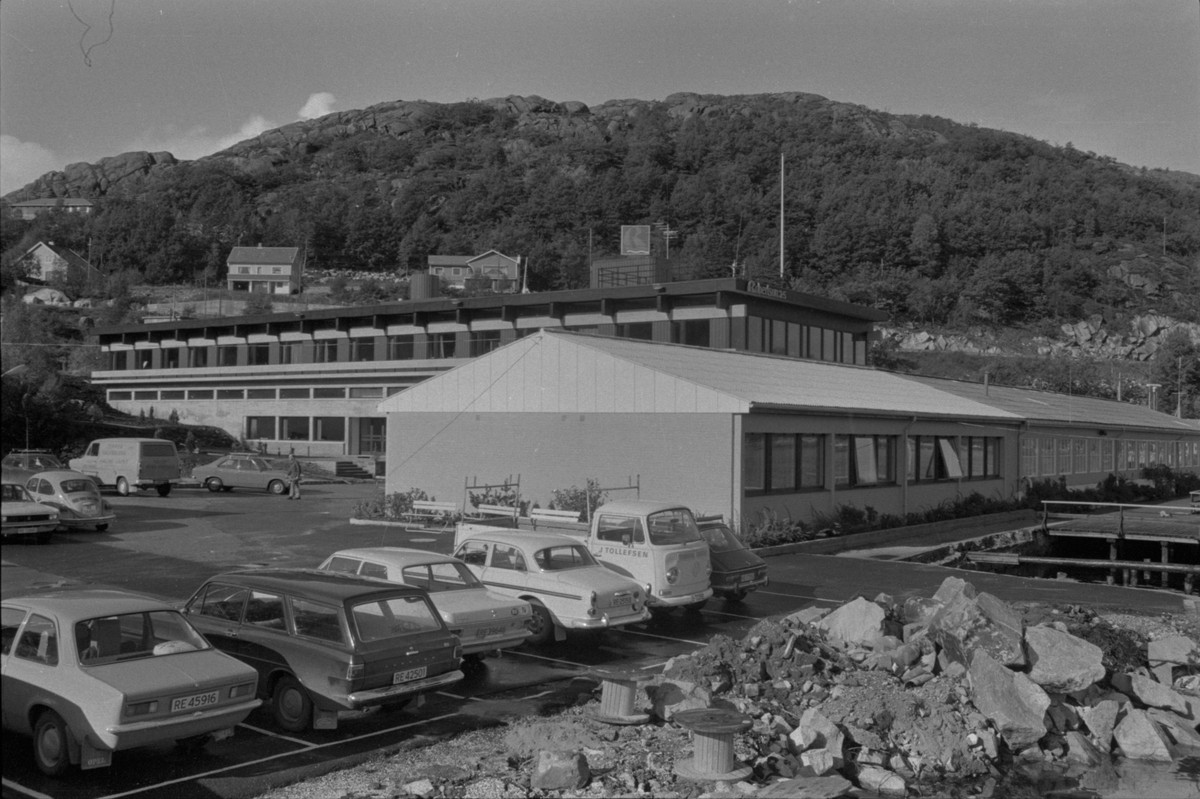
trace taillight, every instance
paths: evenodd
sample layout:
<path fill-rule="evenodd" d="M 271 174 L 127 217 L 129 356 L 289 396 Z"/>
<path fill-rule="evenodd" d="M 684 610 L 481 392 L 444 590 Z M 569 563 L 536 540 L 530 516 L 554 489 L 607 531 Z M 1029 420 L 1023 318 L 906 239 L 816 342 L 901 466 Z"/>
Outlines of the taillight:
<path fill-rule="evenodd" d="M 126 715 L 132 717 L 146 715 L 155 713 L 158 708 L 158 701 L 151 701 L 133 704 L 126 707 Z"/>
<path fill-rule="evenodd" d="M 255 687 L 255 683 L 251 682 L 235 686 L 229 690 L 229 698 L 233 699 L 253 694 Z"/>
<path fill-rule="evenodd" d="M 353 680 L 360 679 L 364 676 L 365 670 L 364 664 L 350 664 L 347 669 L 346 674 L 346 680 Z"/>
<path fill-rule="evenodd" d="M 677 567 L 673 567 L 668 569 L 666 573 L 666 579 L 669 584 L 673 584 L 677 582 L 679 574 L 679 571 Z"/>
<path fill-rule="evenodd" d="M 453 652 L 453 658 L 457 660 L 462 658 L 462 645 L 455 645 Z"/>

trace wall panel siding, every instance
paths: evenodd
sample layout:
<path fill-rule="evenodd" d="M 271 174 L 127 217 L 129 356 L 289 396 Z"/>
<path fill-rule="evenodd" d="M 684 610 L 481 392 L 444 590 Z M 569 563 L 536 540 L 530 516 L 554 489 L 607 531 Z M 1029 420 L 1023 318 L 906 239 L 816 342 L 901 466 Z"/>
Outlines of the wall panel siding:
<path fill-rule="evenodd" d="M 583 486 L 590 477 L 605 486 L 621 485 L 640 474 L 643 498 L 679 501 L 700 512 L 729 514 L 731 447 L 728 414 L 654 415 L 650 414 L 468 413 L 408 413 L 388 415 L 387 493 L 419 488 L 443 501 L 462 501 L 464 478 L 477 478 L 481 482 L 496 482 L 520 474 L 522 495 L 546 508 L 555 489 Z"/>

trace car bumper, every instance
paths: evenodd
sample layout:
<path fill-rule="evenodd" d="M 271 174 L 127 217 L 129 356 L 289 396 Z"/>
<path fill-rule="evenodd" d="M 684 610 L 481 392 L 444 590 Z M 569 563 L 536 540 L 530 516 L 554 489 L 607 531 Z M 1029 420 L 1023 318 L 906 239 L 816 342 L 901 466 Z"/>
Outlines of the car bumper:
<path fill-rule="evenodd" d="M 640 612 L 611 618 L 606 614 L 598 618 L 583 618 L 571 620 L 564 626 L 574 629 L 607 629 L 650 620 L 650 611 L 644 607 Z"/>
<path fill-rule="evenodd" d="M 56 520 L 51 522 L 41 523 L 32 523 L 13 525 L 7 525 L 0 529 L 0 535 L 6 536 L 15 535 L 29 535 L 38 534 L 46 532 L 52 532 L 58 528 L 59 522 Z"/>
<path fill-rule="evenodd" d="M 411 682 L 374 689 L 360 691 L 349 694 L 345 697 L 345 707 L 355 710 L 373 706 L 386 704 L 390 701 L 439 688 L 461 681 L 465 676 L 461 670 L 454 670 L 443 674 Z"/>
<path fill-rule="evenodd" d="M 766 587 L 769 583 L 769 577 L 765 576 L 762 578 L 748 582 L 735 581 L 713 586 L 713 591 L 715 595 L 726 595 L 739 593 L 743 591 L 749 592 L 761 588 Z"/>
<path fill-rule="evenodd" d="M 710 587 L 702 591 L 676 596 L 665 597 L 661 596 L 655 596 L 650 599 L 648 603 L 654 606 L 679 607 L 704 601 L 712 597 L 714 590 Z"/>
<path fill-rule="evenodd" d="M 69 529 L 89 528 L 93 528 L 97 525 L 105 525 L 110 524 L 116 519 L 115 514 L 107 514 L 107 515 L 92 517 L 82 517 L 78 516 L 70 518 L 59 518 L 59 526 Z"/>
<path fill-rule="evenodd" d="M 211 709 L 178 716 L 124 724 L 111 725 L 95 735 L 99 740 L 88 740 L 96 749 L 119 750 L 132 748 L 169 740 L 176 740 L 200 735 L 235 726 L 244 720 L 251 712 L 262 704 L 262 700 L 253 699 L 233 705 L 215 707 Z"/>

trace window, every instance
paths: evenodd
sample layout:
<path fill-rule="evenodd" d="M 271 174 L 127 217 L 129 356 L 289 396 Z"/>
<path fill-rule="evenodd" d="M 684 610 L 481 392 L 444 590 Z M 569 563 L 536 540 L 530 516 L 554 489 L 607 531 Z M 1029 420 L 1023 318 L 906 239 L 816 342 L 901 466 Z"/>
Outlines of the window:
<path fill-rule="evenodd" d="M 16 649 L 15 657 L 53 666 L 58 664 L 58 639 L 57 630 L 53 621 L 38 614 L 31 614 L 25 625 Z"/>
<path fill-rule="evenodd" d="M 743 488 L 747 492 L 793 493 L 797 491 L 823 488 L 825 483 L 824 466 L 824 439 L 821 435 L 801 434 L 768 434 L 754 433 L 746 435 L 743 454 L 744 467 L 743 476 Z"/>
<path fill-rule="evenodd" d="M 834 438 L 834 468 L 835 484 L 841 486 L 861 486 L 887 484 L 895 482 L 894 464 L 894 436 L 851 436 L 841 435 Z"/>
<path fill-rule="evenodd" d="M 823 329 L 815 326 L 810 326 L 806 328 L 807 332 L 807 347 L 805 355 L 808 359 L 817 360 L 821 360 L 822 339 Z"/>
<path fill-rule="evenodd" d="M 1087 439 L 1088 457 L 1088 472 L 1097 472 L 1101 471 L 1101 462 L 1100 439 Z"/>
<path fill-rule="evenodd" d="M 483 567 L 486 563 L 489 545 L 485 542 L 475 541 L 467 541 L 460 547 L 455 556 L 466 564 Z"/>
<path fill-rule="evenodd" d="M 349 395 L 351 399 L 359 399 L 384 398 L 384 391 L 383 387 L 351 387 L 349 390 Z"/>
<path fill-rule="evenodd" d="M 519 571 L 526 571 L 527 569 L 523 553 L 515 547 L 499 544 L 495 544 L 490 567 L 495 568 Z"/>
<path fill-rule="evenodd" d="M 671 337 L 673 342 L 692 346 L 707 347 L 711 346 L 710 341 L 710 321 L 706 319 L 697 319 L 674 322 L 672 324 L 672 332 Z"/>
<path fill-rule="evenodd" d="M 492 330 L 490 331 L 480 331 L 472 334 L 471 339 L 471 352 L 472 356 L 480 356 L 488 353 L 496 349 L 500 346 L 500 330 Z"/>
<path fill-rule="evenodd" d="M 636 543 L 640 544 L 645 542 L 645 535 L 641 519 L 637 517 L 632 517 L 602 514 L 597 522 L 597 540 L 618 542 L 626 546 Z"/>
<path fill-rule="evenodd" d="M 275 439 L 276 419 L 272 416 L 248 416 L 246 419 L 246 438 L 250 440 Z"/>
<path fill-rule="evenodd" d="M 276 389 L 256 388 L 251 388 L 246 391 L 247 399 L 275 399 L 276 395 Z"/>
<path fill-rule="evenodd" d="M 219 400 L 240 400 L 244 399 L 244 391 L 241 389 L 217 389 L 216 394 L 216 398 Z"/>
<path fill-rule="evenodd" d="M 286 624 L 282 596 L 256 591 L 251 592 L 245 611 L 244 623 L 269 629 L 286 630 Z"/>
<path fill-rule="evenodd" d="M 332 441 L 341 442 L 345 440 L 345 419 L 341 417 L 314 417 L 314 440 L 321 441 Z"/>
<path fill-rule="evenodd" d="M 270 344 L 254 344 L 248 346 L 247 364 L 253 366 L 269 365 Z"/>
<path fill-rule="evenodd" d="M 335 556 L 331 558 L 325 570 L 336 572 L 343 572 L 352 574 L 356 573 L 361 562 L 359 560 L 350 558 L 343 556 Z"/>
<path fill-rule="evenodd" d="M 306 388 L 281 388 L 279 391 L 279 399 L 309 399 L 311 395 L 310 389 Z"/>
<path fill-rule="evenodd" d="M 127 401 L 132 399 L 132 391 L 116 390 L 112 390 L 108 392 L 108 399 L 110 402 L 121 401 Z"/>
<path fill-rule="evenodd" d="M 180 349 L 176 347 L 166 348 L 162 350 L 162 368 L 176 369 L 180 367 Z"/>
<path fill-rule="evenodd" d="M 1084 473 L 1088 471 L 1088 457 L 1087 440 L 1082 438 L 1072 438 L 1073 458 L 1074 473 Z"/>
<path fill-rule="evenodd" d="M 411 335 L 398 335 L 389 338 L 389 359 L 394 360 L 409 360 L 415 358 L 415 337 Z"/>
<path fill-rule="evenodd" d="M 187 390 L 187 396 L 189 400 L 212 400 L 214 397 L 214 392 L 211 388 L 206 390 L 199 389 L 195 390 Z"/>
<path fill-rule="evenodd" d="M 1058 451 L 1057 468 L 1059 474 L 1068 474 L 1072 472 L 1072 440 L 1068 437 L 1063 437 L 1058 439 Z"/>
<path fill-rule="evenodd" d="M 208 351 L 207 347 L 192 347 L 188 349 L 189 367 L 194 368 L 202 368 L 207 367 L 208 361 Z"/>
<path fill-rule="evenodd" d="M 160 392 L 160 399 L 165 400 L 181 400 L 185 399 L 185 390 L 164 390 Z"/>
<path fill-rule="evenodd" d="M 345 389 L 341 387 L 318 387 L 313 390 L 313 399 L 345 399 Z"/>
<path fill-rule="evenodd" d="M 281 343 L 279 349 L 280 354 L 279 359 L 279 363 L 283 365 L 291 364 L 299 362 L 299 345 L 295 342 Z"/>
<path fill-rule="evenodd" d="M 294 625 L 296 634 L 320 640 L 341 643 L 345 642 L 337 608 L 305 600 L 296 598 L 291 601 Z"/>
<path fill-rule="evenodd" d="M 351 340 L 351 346 L 350 357 L 352 362 L 363 362 L 375 360 L 375 342 L 374 338 L 356 338 Z"/>
<path fill-rule="evenodd" d="M 1020 472 L 1021 476 L 1036 476 L 1038 467 L 1037 450 L 1038 439 L 1028 437 L 1021 440 L 1020 453 Z"/>
<path fill-rule="evenodd" d="M 134 392 L 133 399 L 145 401 L 150 400 L 158 400 L 158 392 L 151 390 L 139 390 Z"/>
<path fill-rule="evenodd" d="M 218 365 L 222 367 L 234 367 L 238 365 L 237 352 L 237 345 L 218 346 Z"/>
<path fill-rule="evenodd" d="M 971 478 L 981 478 L 999 476 L 998 456 L 1000 439 L 992 437 L 961 437 L 960 442 L 960 464 L 965 475 Z"/>
<path fill-rule="evenodd" d="M 365 642 L 394 638 L 403 633 L 418 633 L 444 629 L 442 622 L 425 596 L 402 596 L 359 604 L 352 607 L 351 612 L 361 640 Z"/>
<path fill-rule="evenodd" d="M 114 351 L 110 353 L 110 369 L 115 370 L 125 370 L 127 367 L 127 351 L 122 350 L 120 351 Z"/>
<path fill-rule="evenodd" d="M 625 323 L 617 325 L 617 337 L 648 341 L 653 339 L 653 324 L 650 322 L 639 322 L 635 323 Z"/>
<path fill-rule="evenodd" d="M 913 481 L 929 481 L 955 479 L 964 477 L 958 452 L 955 447 L 955 439 L 951 437 L 915 436 L 908 439 L 908 476 Z"/>
<path fill-rule="evenodd" d="M 437 333 L 430 336 L 429 340 L 430 348 L 429 357 L 433 359 L 447 359 L 455 357 L 456 343 L 457 338 L 455 333 Z"/>
<path fill-rule="evenodd" d="M 19 628 L 25 616 L 25 611 L 14 608 L 0 608 L 0 642 L 2 642 L 2 649 L 0 653 L 6 656 L 10 654 Z"/>
<path fill-rule="evenodd" d="M 359 573 L 363 576 L 388 580 L 388 571 L 386 566 L 381 564 L 369 562 L 364 562 Z"/>
<path fill-rule="evenodd" d="M 1100 471 L 1107 471 L 1112 472 L 1114 469 L 1115 457 L 1114 459 L 1115 443 L 1112 439 L 1106 439 L 1101 442 L 1101 466 Z"/>
<path fill-rule="evenodd" d="M 314 341 L 314 355 L 313 359 L 314 363 L 332 363 L 337 362 L 338 358 L 337 351 L 337 341 L 332 339 Z"/>
<path fill-rule="evenodd" d="M 309 440 L 309 421 L 308 417 L 285 416 L 279 418 L 279 439 L 284 440 Z"/>

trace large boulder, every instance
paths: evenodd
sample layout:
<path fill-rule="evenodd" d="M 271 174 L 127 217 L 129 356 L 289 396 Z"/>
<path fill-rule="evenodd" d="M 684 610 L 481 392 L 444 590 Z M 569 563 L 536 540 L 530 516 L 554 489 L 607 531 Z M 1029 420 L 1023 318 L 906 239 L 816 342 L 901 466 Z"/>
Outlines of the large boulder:
<path fill-rule="evenodd" d="M 755 795 L 758 799 L 835 799 L 846 795 L 854 788 L 851 782 L 840 775 L 831 774 L 823 777 L 799 777 L 779 782 L 758 791 Z"/>
<path fill-rule="evenodd" d="M 1058 693 L 1068 693 L 1081 690 L 1103 678 L 1107 672 L 1102 664 L 1103 652 L 1098 646 L 1050 626 L 1035 626 L 1025 630 L 1026 651 L 1031 668 L 1028 673 L 1029 678 L 1049 692 Z"/>
<path fill-rule="evenodd" d="M 866 644 L 884 635 L 884 626 L 885 612 L 880 606 L 863 598 L 859 597 L 835 610 L 817 622 L 817 626 L 824 631 L 830 638 L 845 644 Z"/>
<path fill-rule="evenodd" d="M 708 708 L 711 703 L 711 693 L 706 689 L 691 682 L 682 680 L 665 680 L 658 684 L 646 685 L 644 689 L 649 699 L 651 710 L 656 717 L 670 722 L 675 713 L 686 710 Z"/>
<path fill-rule="evenodd" d="M 1147 648 L 1149 664 L 1159 682 L 1169 686 L 1173 683 L 1174 667 L 1188 665 L 1200 665 L 1200 644 L 1185 636 L 1172 636 L 1166 638 L 1150 641 Z"/>
<path fill-rule="evenodd" d="M 829 753 L 833 769 L 840 769 L 844 764 L 845 734 L 836 724 L 823 715 L 815 708 L 807 708 L 801 716 L 796 727 L 789 737 L 793 747 L 798 749 L 802 747 L 806 751 L 816 751 L 823 750 Z"/>
<path fill-rule="evenodd" d="M 1034 683 L 1025 675 L 1008 669 L 981 649 L 976 649 L 972 657 L 969 674 L 971 682 L 973 700 L 977 709 L 992 721 L 1010 748 L 1017 752 L 1033 745 L 1047 733 L 1046 711 L 1052 701 L 1042 688 Z"/>
<path fill-rule="evenodd" d="M 531 780 L 531 787 L 536 790 L 547 791 L 573 790 L 585 787 L 590 779 L 590 769 L 587 761 L 582 753 L 573 751 L 541 750 Z"/>
<path fill-rule="evenodd" d="M 1128 712 L 1114 730 L 1114 736 L 1124 756 L 1131 759 L 1173 762 L 1169 742 L 1145 711 L 1135 709 Z"/>
<path fill-rule="evenodd" d="M 1107 699 L 1098 702 L 1094 707 L 1080 707 L 1077 712 L 1092 735 L 1098 746 L 1106 753 L 1111 749 L 1113 731 L 1120 706 L 1116 700 Z"/>
<path fill-rule="evenodd" d="M 1171 688 L 1141 674 L 1123 674 L 1113 674 L 1111 685 L 1119 691 L 1133 697 L 1144 705 L 1166 709 L 1189 718 L 1191 713 L 1187 700 Z"/>
<path fill-rule="evenodd" d="M 955 595 L 951 601 L 933 615 L 929 622 L 930 635 L 943 648 L 950 659 L 969 667 L 974 650 L 982 649 L 997 662 L 1010 666 L 1023 666 L 1026 661 L 1023 642 L 1024 625 L 1022 616 L 1001 600 L 987 593 L 981 593 L 973 598 L 962 592 Z"/>

